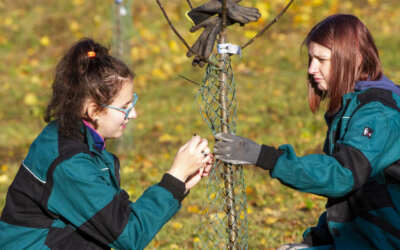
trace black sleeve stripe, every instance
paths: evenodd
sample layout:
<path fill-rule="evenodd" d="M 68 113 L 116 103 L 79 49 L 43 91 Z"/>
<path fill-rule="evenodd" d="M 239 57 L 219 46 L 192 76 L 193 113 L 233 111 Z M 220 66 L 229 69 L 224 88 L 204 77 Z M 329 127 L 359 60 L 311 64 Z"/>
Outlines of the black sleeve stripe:
<path fill-rule="evenodd" d="M 121 185 L 120 181 L 121 183 L 120 176 L 120 163 L 118 157 L 116 157 L 113 153 L 112 155 L 114 159 L 114 165 L 115 175 L 118 181 L 118 185 L 120 186 Z"/>
<path fill-rule="evenodd" d="M 185 183 L 181 181 L 168 173 L 163 175 L 162 179 L 158 185 L 165 188 L 173 194 L 174 198 L 180 202 L 183 200 L 186 195 L 185 192 L 186 190 Z"/>
<path fill-rule="evenodd" d="M 352 172 L 354 180 L 353 191 L 359 188 L 366 183 L 370 175 L 372 169 L 369 161 L 361 151 L 355 148 L 348 145 L 336 143 L 335 148 L 333 155 L 336 159 L 343 167 L 348 168 Z"/>
<path fill-rule="evenodd" d="M 37 228 L 49 228 L 53 221 L 52 217 L 45 213 L 44 213 L 40 203 L 41 195 L 43 191 L 44 184 L 34 177 L 26 168 L 21 165 L 12 184 L 9 189 L 7 195 L 6 203 L 0 219 L 10 224 L 21 226 Z"/>
<path fill-rule="evenodd" d="M 131 211 L 130 206 L 129 195 L 125 191 L 121 190 L 121 192 L 114 196 L 114 199 L 106 206 L 86 222 L 77 229 L 84 234 L 88 234 L 91 237 L 102 243 L 107 245 L 115 241 L 123 231 L 125 227 L 128 222 Z"/>
<path fill-rule="evenodd" d="M 283 153 L 283 151 L 281 150 L 276 149 L 273 147 L 265 145 L 262 145 L 261 150 L 261 151 L 257 160 L 256 166 L 258 166 L 266 170 L 269 170 L 273 169 L 278 159 Z"/>

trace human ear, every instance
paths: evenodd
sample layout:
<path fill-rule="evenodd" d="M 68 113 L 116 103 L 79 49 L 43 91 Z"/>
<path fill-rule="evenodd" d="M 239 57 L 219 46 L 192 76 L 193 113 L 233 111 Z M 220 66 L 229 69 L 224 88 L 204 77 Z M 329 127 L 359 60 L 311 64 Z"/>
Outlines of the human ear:
<path fill-rule="evenodd" d="M 97 116 L 99 115 L 99 108 L 97 104 L 93 101 L 92 100 L 88 100 L 85 104 L 84 111 L 85 109 L 85 114 L 90 120 L 95 121 L 97 120 Z"/>

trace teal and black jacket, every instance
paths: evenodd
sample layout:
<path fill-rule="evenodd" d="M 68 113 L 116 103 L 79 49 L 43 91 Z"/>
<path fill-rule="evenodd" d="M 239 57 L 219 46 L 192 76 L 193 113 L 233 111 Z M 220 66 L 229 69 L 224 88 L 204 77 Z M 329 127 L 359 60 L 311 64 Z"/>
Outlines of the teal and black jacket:
<path fill-rule="evenodd" d="M 312 154 L 300 157 L 296 155 L 291 145 L 282 145 L 277 149 L 264 145 L 256 165 L 266 169 L 270 169 L 271 176 L 278 179 L 284 184 L 297 190 L 327 197 L 326 211 L 321 215 L 317 226 L 307 229 L 304 234 L 304 242 L 316 249 L 400 249 L 400 180 L 396 180 L 396 172 L 399 173 L 400 167 L 395 165 L 400 158 L 400 89 L 385 77 L 378 81 L 357 82 L 355 91 L 342 96 L 342 107 L 334 116 L 325 116 L 328 126 L 328 131 L 324 146 L 324 154 Z"/>
<path fill-rule="evenodd" d="M 115 156 L 106 151 L 96 147 L 92 131 L 82 124 L 83 135 L 78 138 L 65 137 L 59 134 L 57 122 L 53 121 L 47 125 L 31 146 L 29 151 L 7 193 L 6 204 L 3 210 L 0 221 L 0 250 L 31 249 L 142 249 L 146 246 L 165 223 L 178 211 L 185 192 L 185 184 L 169 174 L 164 175 L 160 183 L 147 189 L 136 202 L 131 202 L 127 193 L 120 188 L 119 167 L 119 161 Z"/>

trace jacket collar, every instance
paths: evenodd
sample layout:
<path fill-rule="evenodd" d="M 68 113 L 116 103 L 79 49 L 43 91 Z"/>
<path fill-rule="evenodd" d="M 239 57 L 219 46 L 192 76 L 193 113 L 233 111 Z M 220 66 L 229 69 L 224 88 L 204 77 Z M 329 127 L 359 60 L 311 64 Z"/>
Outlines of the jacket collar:
<path fill-rule="evenodd" d="M 105 141 L 103 137 L 99 134 L 93 126 L 86 121 L 84 120 L 82 120 L 82 121 L 84 125 L 84 129 L 90 133 L 85 133 L 88 144 L 90 151 L 94 151 L 93 149 L 97 150 L 96 151 L 101 153 L 105 148 Z"/>
<path fill-rule="evenodd" d="M 370 88 L 376 88 L 385 89 L 390 91 L 394 93 L 399 96 L 400 96 L 400 87 L 396 85 L 389 79 L 386 76 L 382 75 L 382 76 L 379 80 L 373 81 L 360 81 L 355 84 L 355 91 L 361 91 Z"/>

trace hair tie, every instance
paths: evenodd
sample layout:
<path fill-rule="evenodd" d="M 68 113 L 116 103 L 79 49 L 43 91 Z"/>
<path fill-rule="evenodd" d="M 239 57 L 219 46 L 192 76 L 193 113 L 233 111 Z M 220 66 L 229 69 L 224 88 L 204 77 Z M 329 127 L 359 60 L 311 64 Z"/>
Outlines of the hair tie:
<path fill-rule="evenodd" d="M 93 51 L 89 51 L 88 50 L 87 55 L 89 58 L 94 58 L 96 55 L 97 54 Z"/>

